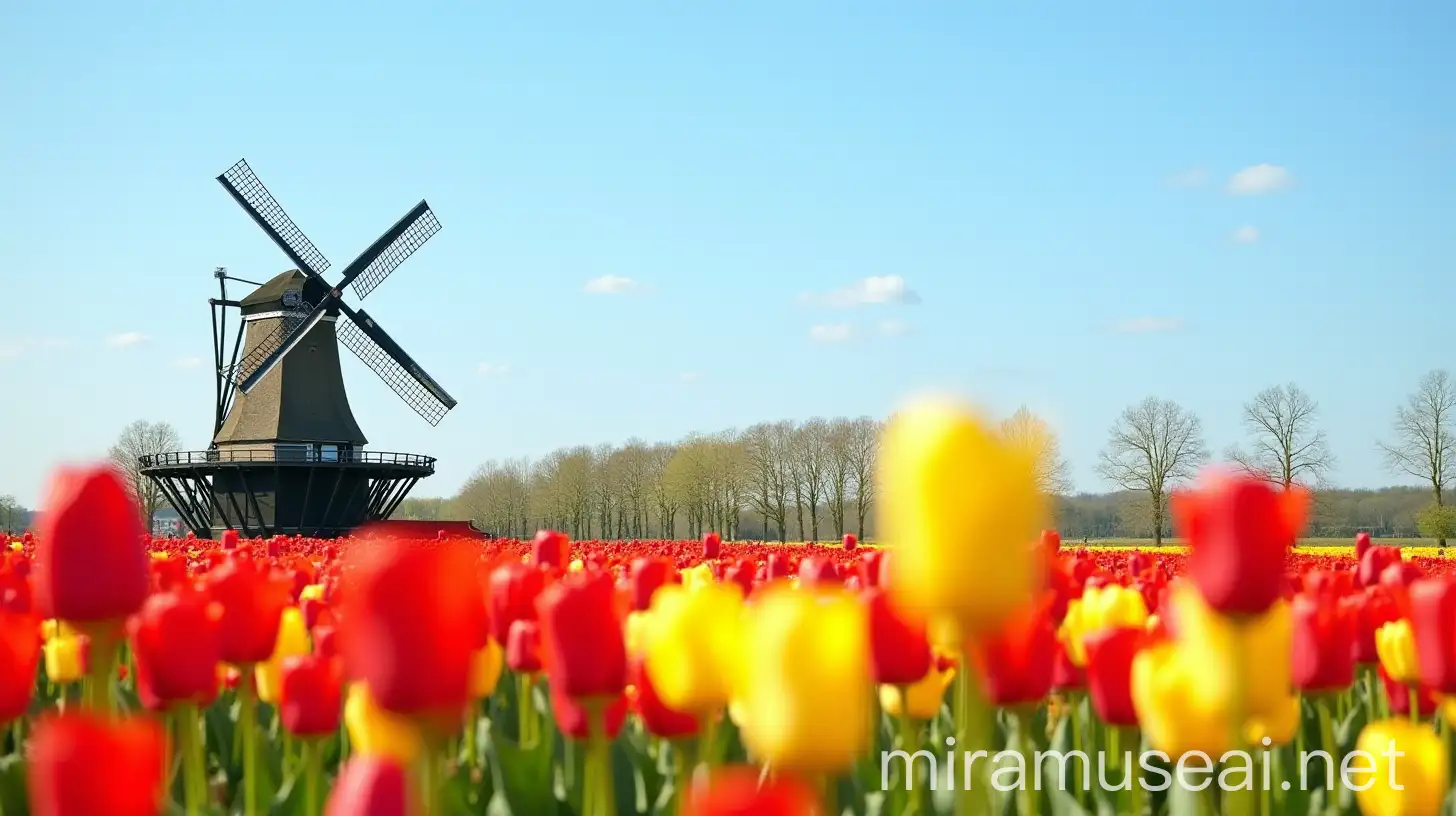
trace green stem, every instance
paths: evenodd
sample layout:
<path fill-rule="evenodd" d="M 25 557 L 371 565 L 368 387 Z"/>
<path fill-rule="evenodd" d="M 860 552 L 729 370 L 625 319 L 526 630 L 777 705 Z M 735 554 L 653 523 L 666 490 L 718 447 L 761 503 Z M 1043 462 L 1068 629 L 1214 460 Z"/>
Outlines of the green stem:
<path fill-rule="evenodd" d="M 1247 750 L 1244 734 L 1244 727 L 1247 721 L 1247 690 L 1244 686 L 1245 675 L 1244 664 L 1246 657 L 1243 649 L 1246 626 L 1244 621 L 1235 619 L 1234 625 L 1237 636 L 1235 645 L 1228 656 L 1232 678 L 1230 693 L 1230 720 L 1227 725 L 1230 730 L 1230 747 L 1237 750 Z M 1241 787 L 1221 792 L 1224 816 L 1248 816 L 1253 813 L 1257 801 L 1251 789 Z M 1210 790 L 1216 787 L 1211 785 Z"/>
<path fill-rule="evenodd" d="M 477 764 L 478 753 L 477 744 L 478 734 L 479 702 L 472 700 L 467 709 L 464 738 L 465 764 L 470 768 L 474 768 Z"/>
<path fill-rule="evenodd" d="M 1082 751 L 1083 741 L 1082 726 L 1080 714 L 1081 699 L 1080 694 L 1070 690 L 1067 694 L 1069 720 L 1068 724 L 1071 734 L 1073 755 L 1065 761 L 1069 763 L 1079 763 L 1071 772 L 1074 779 L 1081 779 L 1080 755 Z M 1075 801 L 1079 804 L 1084 804 L 1088 793 L 1081 785 L 1073 785 L 1071 792 Z"/>
<path fill-rule="evenodd" d="M 1017 750 L 1021 755 L 1025 775 L 1034 777 L 1036 772 L 1034 765 L 1035 754 L 1030 733 L 1032 722 L 1031 712 L 1018 712 L 1014 714 L 1016 720 L 1018 740 Z M 1038 811 L 1035 787 L 1023 777 L 1022 783 L 1018 786 L 1017 797 L 1022 816 L 1036 816 Z"/>
<path fill-rule="evenodd" d="M 1321 748 L 1329 754 L 1329 762 L 1331 766 L 1331 772 L 1324 778 L 1327 783 L 1337 775 L 1332 771 L 1340 765 L 1339 747 L 1335 742 L 1332 716 L 1329 707 L 1329 702 L 1327 698 L 1321 697 L 1315 700 L 1320 734 Z M 1327 787 L 1327 802 L 1333 804 L 1333 789 Z"/>
<path fill-rule="evenodd" d="M 974 675 L 975 662 L 970 651 L 966 649 L 961 656 L 961 669 L 955 680 L 956 751 L 963 757 L 972 757 L 976 751 L 986 751 L 989 757 L 992 746 L 993 711 L 982 698 L 978 682 Z M 970 786 L 962 785 L 957 789 L 955 812 L 957 816 L 980 816 L 987 813 L 989 804 L 985 795 L 985 789 L 977 784 L 981 762 L 972 768 Z"/>
<path fill-rule="evenodd" d="M 308 738 L 303 741 L 305 788 L 305 811 L 308 816 L 317 816 L 320 812 L 320 789 L 323 776 L 322 767 L 322 746 L 317 738 Z"/>
<path fill-rule="evenodd" d="M 1420 708 L 1420 689 L 1418 684 L 1408 684 L 1408 698 L 1409 718 L 1411 722 L 1417 724 L 1421 721 Z"/>
<path fill-rule="evenodd" d="M 716 711 L 701 718 L 699 731 L 700 735 L 699 742 L 698 761 L 710 771 L 717 766 L 717 716 Z"/>
<path fill-rule="evenodd" d="M 111 681 L 115 674 L 115 668 L 119 650 L 119 639 L 111 629 L 104 626 L 85 630 L 89 641 L 87 659 L 86 681 L 84 685 L 84 702 L 87 708 L 104 713 L 109 717 L 116 715 L 116 706 Z"/>
<path fill-rule="evenodd" d="M 244 805 L 244 816 L 256 816 L 260 813 L 259 806 L 258 775 L 257 771 L 258 751 L 257 717 L 256 713 L 257 699 L 253 682 L 254 666 L 240 667 L 241 675 L 238 684 L 237 691 L 240 703 L 239 727 L 242 732 Z"/>
<path fill-rule="evenodd" d="M 680 806 L 689 789 L 697 758 L 698 738 L 692 737 L 672 741 L 675 797 Z"/>
<path fill-rule="evenodd" d="M 528 673 L 522 673 L 517 676 L 518 694 L 517 704 L 519 721 L 518 735 L 521 748 L 528 748 L 534 746 L 536 742 L 535 728 L 537 715 L 533 698 L 534 676 Z"/>
<path fill-rule="evenodd" d="M 611 745 L 606 732 L 606 700 L 591 700 L 586 705 L 589 717 L 588 752 L 587 756 L 589 787 L 595 790 L 596 811 L 588 810 L 587 816 L 615 816 L 615 796 L 611 768 Z"/>
<path fill-rule="evenodd" d="M 196 704 L 187 704 L 180 709 L 178 718 L 179 734 L 179 749 L 182 753 L 184 781 L 184 800 L 186 812 L 189 816 L 196 816 L 206 804 L 205 756 L 202 742 L 200 713 Z"/>

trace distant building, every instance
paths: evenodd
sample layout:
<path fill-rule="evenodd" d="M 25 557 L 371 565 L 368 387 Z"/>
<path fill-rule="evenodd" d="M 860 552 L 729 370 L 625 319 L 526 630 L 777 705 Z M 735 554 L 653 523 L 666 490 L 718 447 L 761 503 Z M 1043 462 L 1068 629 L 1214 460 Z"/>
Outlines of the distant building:
<path fill-rule="evenodd" d="M 152 536 L 157 537 L 183 537 L 187 531 L 179 514 L 173 509 L 169 507 L 156 510 L 152 518 Z"/>

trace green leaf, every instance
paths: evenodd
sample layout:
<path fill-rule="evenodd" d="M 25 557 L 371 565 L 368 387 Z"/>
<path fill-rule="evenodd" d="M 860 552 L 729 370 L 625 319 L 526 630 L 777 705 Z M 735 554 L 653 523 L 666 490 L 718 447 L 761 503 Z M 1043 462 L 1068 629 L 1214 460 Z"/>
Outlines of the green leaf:
<path fill-rule="evenodd" d="M 29 805 L 26 776 L 26 768 L 23 755 L 16 753 L 0 758 L 0 816 L 23 816 L 29 813 Z"/>
<path fill-rule="evenodd" d="M 526 815 L 555 813 L 557 809 L 553 794 L 552 731 L 545 731 L 539 743 L 528 748 L 523 748 L 507 735 L 491 727 L 486 730 L 486 749 L 494 779 L 495 798 L 502 799 L 509 813 Z"/>

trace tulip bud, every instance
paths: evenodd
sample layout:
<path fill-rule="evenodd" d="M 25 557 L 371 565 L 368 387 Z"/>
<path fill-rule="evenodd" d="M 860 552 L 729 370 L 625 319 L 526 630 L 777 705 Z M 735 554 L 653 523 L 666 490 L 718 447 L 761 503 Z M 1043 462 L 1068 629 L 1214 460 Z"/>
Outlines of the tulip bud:
<path fill-rule="evenodd" d="M 334 734 L 339 729 L 342 704 L 342 680 L 338 660 L 314 654 L 289 656 L 282 664 L 278 702 L 279 719 L 290 734 L 306 737 L 320 737 Z"/>
<path fill-rule="evenodd" d="M 239 542 L 239 536 L 236 530 L 232 529 L 226 529 L 221 533 L 219 542 L 222 549 L 229 551 L 236 549 Z"/>
<path fill-rule="evenodd" d="M 540 634 L 538 624 L 533 620 L 517 620 L 512 623 L 508 634 L 506 652 L 506 663 L 515 672 L 525 674 L 533 674 L 542 670 L 542 664 L 540 654 Z"/>
<path fill-rule="evenodd" d="M 24 770 L 27 778 L 30 812 L 55 816 L 83 816 L 87 814 L 152 814 L 161 812 L 159 797 L 163 779 L 165 737 L 160 726 L 149 719 L 135 718 L 112 722 L 88 713 L 68 713 L 41 718 L 27 741 L 28 755 Z"/>
<path fill-rule="evenodd" d="M 140 512 L 120 474 L 109 465 L 84 468 L 61 468 L 54 472 L 40 525 L 40 540 L 36 549 L 33 580 L 36 611 L 44 617 L 84 623 L 123 619 L 140 608 L 150 589 L 149 557 L 141 542 Z"/>
<path fill-rule="evenodd" d="M 621 694 L 627 683 L 627 659 L 622 626 L 616 611 L 614 583 L 609 575 L 583 572 L 568 575 L 542 592 L 537 601 L 537 612 L 541 627 L 543 662 L 547 668 L 552 689 L 574 698 L 603 697 Z"/>
<path fill-rule="evenodd" d="M 711 560 L 719 558 L 721 554 L 721 536 L 716 532 L 709 532 L 704 534 L 702 540 L 704 560 Z"/>
<path fill-rule="evenodd" d="M 845 533 L 842 539 L 842 546 L 844 550 L 849 551 L 856 549 L 858 542 L 857 537 L 851 533 Z"/>
<path fill-rule="evenodd" d="M 338 775 L 324 811 L 324 816 L 356 816 L 360 814 L 396 814 L 400 816 L 412 816 L 417 813 L 416 798 L 411 790 L 408 776 L 403 765 L 390 757 L 374 755 L 356 755 L 349 759 Z"/>
<path fill-rule="evenodd" d="M 540 530 L 532 541 L 532 560 L 536 565 L 553 567 L 559 569 L 565 569 L 570 561 L 571 544 L 569 538 L 563 533 L 550 530 Z"/>

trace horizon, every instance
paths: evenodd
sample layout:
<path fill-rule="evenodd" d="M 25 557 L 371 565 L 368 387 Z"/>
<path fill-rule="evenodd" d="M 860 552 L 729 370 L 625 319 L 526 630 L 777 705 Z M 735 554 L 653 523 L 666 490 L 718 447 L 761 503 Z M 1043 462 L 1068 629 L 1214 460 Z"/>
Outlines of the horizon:
<path fill-rule="evenodd" d="M 242 157 L 337 269 L 422 197 L 444 228 L 358 307 L 365 308 L 461 404 L 431 429 L 352 355 L 341 355 L 351 406 L 373 449 L 435 455 L 439 470 L 411 496 L 449 498 L 486 460 L 541 456 L 565 446 L 667 441 L 777 419 L 886 414 L 908 396 L 931 388 L 965 394 L 999 416 L 1026 405 L 1056 428 L 1077 492 L 1107 493 L 1093 466 L 1117 414 L 1148 395 L 1172 400 L 1199 417 L 1214 460 L 1243 438 L 1238 409 L 1261 389 L 1294 381 L 1315 398 L 1336 459 L 1330 482 L 1353 490 L 1417 484 L 1384 468 L 1376 444 L 1427 370 L 1453 367 L 1448 332 L 1456 238 L 1442 216 L 1456 210 L 1456 106 L 1440 104 L 1456 62 L 1446 45 L 1456 8 L 1429 2 L 1382 15 L 1344 1 L 1311 13 L 1244 2 L 1117 15 L 1067 2 L 1050 9 L 944 10 L 745 3 L 730 8 L 417 11 L 340 4 L 134 10 L 101 3 L 17 9 L 0 35 L 0 68 L 15 126 L 0 131 L 0 218 L 22 239 L 0 244 L 0 295 L 12 308 L 0 330 L 0 491 L 34 508 L 56 463 L 101 458 L 129 421 L 170 422 L 189 451 L 206 447 L 213 423 L 207 301 L 214 266 L 263 282 L 291 265 L 212 179 Z"/>

